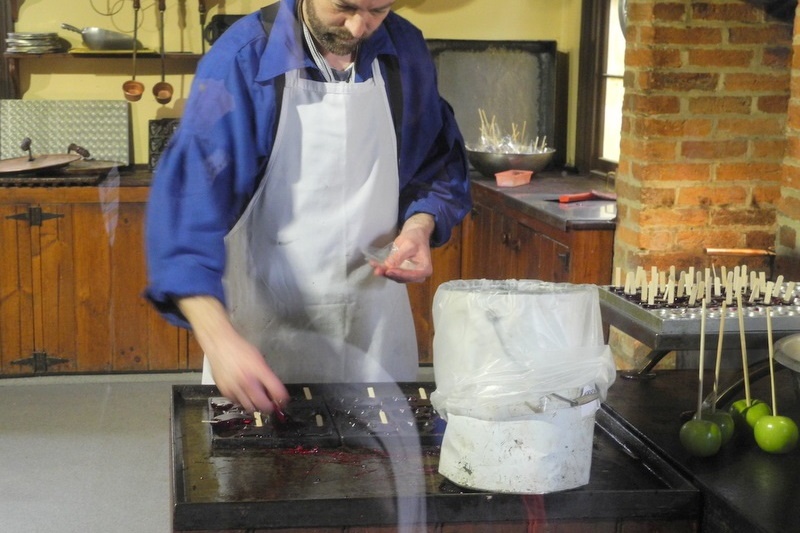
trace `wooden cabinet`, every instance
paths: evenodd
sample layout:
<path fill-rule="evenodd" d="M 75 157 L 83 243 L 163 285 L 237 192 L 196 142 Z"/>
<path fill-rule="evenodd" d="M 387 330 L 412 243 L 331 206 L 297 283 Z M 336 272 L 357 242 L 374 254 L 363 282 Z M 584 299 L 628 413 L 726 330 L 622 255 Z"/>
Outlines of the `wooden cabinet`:
<path fill-rule="evenodd" d="M 143 243 L 143 224 L 147 187 L 101 187 L 5 188 L 0 203 L 0 247 L 3 251 L 0 273 L 0 373 L 5 375 L 74 372 L 106 372 L 172 370 L 200 367 L 202 357 L 187 332 L 168 325 L 141 296 L 146 282 Z"/>
<path fill-rule="evenodd" d="M 6 187 L 0 199 L 0 339 L 0 375 L 55 373 L 124 372 L 196 369 L 202 368 L 202 353 L 188 332 L 168 325 L 142 297 L 146 282 L 143 234 L 148 182 L 140 186 Z M 613 224 L 600 229 L 557 228 L 519 209 L 498 191 L 473 186 L 474 208 L 444 247 L 433 250 L 434 275 L 424 283 L 408 285 L 415 323 L 421 364 L 433 362 L 433 337 L 432 302 L 439 284 L 456 279 L 537 279 L 546 281 L 606 284 L 610 281 L 613 244 Z"/>
<path fill-rule="evenodd" d="M 474 208 L 463 222 L 463 252 L 461 276 L 465 279 L 533 279 L 557 282 L 608 284 L 611 276 L 614 232 L 613 225 L 601 229 L 559 228 L 543 222 L 517 208 L 499 193 L 487 188 L 473 187 Z"/>
<path fill-rule="evenodd" d="M 461 278 L 462 234 L 461 227 L 457 227 L 453 231 L 451 238 L 446 245 L 432 250 L 432 258 L 434 271 L 432 276 L 423 283 L 407 285 L 414 318 L 420 364 L 432 363 L 433 359 L 432 345 L 433 335 L 432 303 L 436 290 L 441 283 Z"/>

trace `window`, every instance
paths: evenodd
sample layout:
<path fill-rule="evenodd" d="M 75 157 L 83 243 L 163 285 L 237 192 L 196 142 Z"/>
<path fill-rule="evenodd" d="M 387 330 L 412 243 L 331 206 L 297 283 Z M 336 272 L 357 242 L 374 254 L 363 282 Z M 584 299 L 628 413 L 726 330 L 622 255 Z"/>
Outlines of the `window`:
<path fill-rule="evenodd" d="M 578 105 L 578 136 L 576 140 L 576 166 L 582 172 L 594 172 L 604 174 L 615 171 L 618 162 L 622 112 L 625 41 L 619 18 L 619 3 L 626 0 L 583 0 Z"/>
<path fill-rule="evenodd" d="M 16 7 L 11 5 L 11 2 L 3 2 L 0 5 L 0 59 L 3 63 L 0 67 L 0 99 L 12 98 L 14 93 L 8 70 L 8 62 L 1 57 L 6 48 L 5 37 L 8 33 L 13 31 L 13 18 Z"/>

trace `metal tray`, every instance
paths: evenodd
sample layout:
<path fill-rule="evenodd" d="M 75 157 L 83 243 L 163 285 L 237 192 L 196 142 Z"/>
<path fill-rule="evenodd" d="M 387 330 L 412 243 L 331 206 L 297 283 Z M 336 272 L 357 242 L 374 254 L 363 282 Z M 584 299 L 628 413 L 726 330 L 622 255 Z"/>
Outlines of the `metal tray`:
<path fill-rule="evenodd" d="M 599 287 L 599 301 L 604 324 L 613 326 L 630 335 L 654 349 L 678 350 L 698 348 L 701 324 L 699 308 L 662 308 L 650 309 L 617 293 L 609 287 Z M 772 306 L 772 323 L 774 340 L 800 330 L 800 309 L 795 297 L 790 304 Z M 764 306 L 743 306 L 745 336 L 746 344 L 754 346 L 762 345 L 767 338 L 766 311 Z M 738 316 L 735 308 L 729 308 L 724 323 L 724 339 L 726 347 L 740 347 L 740 338 Z M 706 318 L 706 341 L 715 341 L 719 334 L 720 322 L 719 311 L 708 310 Z"/>
<path fill-rule="evenodd" d="M 291 399 L 286 408 L 283 421 L 274 416 L 266 417 L 259 415 L 247 418 L 247 422 L 231 428 L 215 424 L 215 417 L 242 412 L 239 406 L 232 404 L 220 407 L 221 402 L 209 397 L 207 412 L 207 420 L 214 449 L 293 448 L 298 446 L 330 448 L 340 446 L 379 448 L 412 442 L 427 446 L 441 444 L 445 424 L 432 407 L 428 396 L 433 389 L 424 385 L 373 383 L 356 385 L 340 385 L 288 386 Z"/>
<path fill-rule="evenodd" d="M 545 507 L 547 520 L 591 522 L 626 521 L 700 521 L 701 495 L 686 479 L 602 409 L 598 411 L 590 483 L 578 489 L 538 496 L 464 491 L 437 473 L 438 447 L 415 444 L 409 439 L 390 440 L 396 447 L 355 446 L 345 440 L 340 447 L 328 448 L 301 445 L 294 448 L 246 447 L 215 447 L 207 424 L 202 422 L 208 415 L 208 398 L 220 394 L 214 386 L 173 386 L 171 421 L 173 525 L 174 531 L 321 527 L 395 526 L 398 522 L 399 506 L 412 501 L 422 504 L 425 513 L 422 519 L 430 524 L 472 522 L 529 522 L 532 504 Z M 410 383 L 397 386 L 400 392 L 418 389 L 434 390 L 433 383 Z M 313 386 L 346 395 L 352 386 Z M 373 442 L 386 443 L 381 435 L 374 435 Z"/>

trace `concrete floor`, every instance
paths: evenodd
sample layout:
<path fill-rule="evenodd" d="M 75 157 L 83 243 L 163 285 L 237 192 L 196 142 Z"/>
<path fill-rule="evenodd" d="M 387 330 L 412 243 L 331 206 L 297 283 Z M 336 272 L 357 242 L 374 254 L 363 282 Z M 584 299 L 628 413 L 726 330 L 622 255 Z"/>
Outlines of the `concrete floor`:
<path fill-rule="evenodd" d="M 17 378 L 0 380 L 0 531 L 19 533 L 112 533 L 159 533 L 171 531 L 169 429 L 171 385 L 200 383 L 199 373 L 170 374 Z"/>

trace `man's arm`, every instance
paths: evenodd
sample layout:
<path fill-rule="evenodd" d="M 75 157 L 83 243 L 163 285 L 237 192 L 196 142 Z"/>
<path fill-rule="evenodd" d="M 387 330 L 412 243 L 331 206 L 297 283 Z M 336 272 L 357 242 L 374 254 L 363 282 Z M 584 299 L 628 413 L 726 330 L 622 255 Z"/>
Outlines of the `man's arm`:
<path fill-rule="evenodd" d="M 211 365 L 214 380 L 222 395 L 241 405 L 249 412 L 258 411 L 269 413 L 278 408 L 288 400 L 289 395 L 284 385 L 269 367 L 260 351 L 241 336 L 233 326 L 223 305 L 217 298 L 206 296 L 194 296 L 180 299 L 177 304 L 183 314 L 190 323 L 197 339 Z"/>
<path fill-rule="evenodd" d="M 382 275 L 401 283 L 421 283 L 431 275 L 433 270 L 431 256 L 430 239 L 435 227 L 434 217 L 426 213 L 417 213 L 409 218 L 404 224 L 399 234 L 394 241 L 392 251 L 383 264 L 375 266 L 375 275 Z M 402 268 L 401 266 L 406 260 L 414 264 L 414 268 Z"/>

